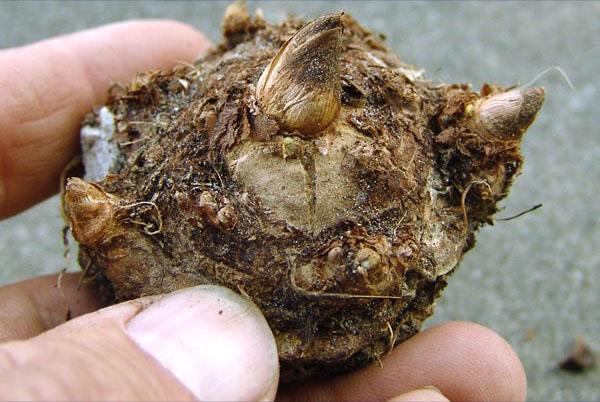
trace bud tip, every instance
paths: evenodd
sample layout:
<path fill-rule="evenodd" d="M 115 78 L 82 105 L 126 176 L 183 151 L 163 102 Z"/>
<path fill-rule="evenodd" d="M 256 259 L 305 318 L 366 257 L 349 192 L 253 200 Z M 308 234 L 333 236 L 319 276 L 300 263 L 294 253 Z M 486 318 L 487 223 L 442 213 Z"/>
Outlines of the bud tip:
<path fill-rule="evenodd" d="M 532 88 L 519 88 L 490 96 L 479 101 L 478 109 L 478 116 L 481 123 L 485 130 L 500 139 L 513 140 L 520 139 L 522 135 L 534 121 L 544 101 L 545 95 L 544 89 L 540 87 Z"/>
<path fill-rule="evenodd" d="M 264 112 L 277 120 L 283 128 L 291 132 L 295 131 L 308 136 L 322 131 L 331 124 L 338 114 L 341 104 L 341 82 L 339 68 L 339 59 L 342 49 L 342 29 L 341 12 L 324 15 L 307 24 L 282 46 L 262 74 L 257 84 L 257 98 Z"/>

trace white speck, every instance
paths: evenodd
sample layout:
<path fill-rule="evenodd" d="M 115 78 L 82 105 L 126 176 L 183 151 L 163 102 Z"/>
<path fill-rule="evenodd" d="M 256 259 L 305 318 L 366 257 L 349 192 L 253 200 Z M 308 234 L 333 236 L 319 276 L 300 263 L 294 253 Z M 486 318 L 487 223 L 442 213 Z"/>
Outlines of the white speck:
<path fill-rule="evenodd" d="M 381 67 L 387 68 L 388 67 L 386 63 L 385 63 L 380 59 L 371 53 L 367 51 L 366 55 L 376 64 Z"/>
<path fill-rule="evenodd" d="M 83 163 L 85 170 L 85 174 L 84 179 L 88 181 L 101 181 L 115 165 L 118 154 L 118 148 L 112 137 L 115 132 L 115 127 L 114 116 L 107 107 L 102 107 L 99 112 L 99 117 L 100 123 L 99 127 L 85 126 L 80 130 Z"/>
<path fill-rule="evenodd" d="M 234 168 L 237 170 L 239 169 L 241 164 L 243 163 L 248 159 L 249 155 L 250 154 L 246 154 L 242 156 L 241 156 L 235 160 L 234 160 L 232 165 L 236 167 Z"/>
<path fill-rule="evenodd" d="M 396 68 L 396 72 L 397 71 L 403 75 L 412 83 L 419 80 L 422 80 L 425 73 L 425 69 L 412 69 L 404 67 L 400 67 Z"/>
<path fill-rule="evenodd" d="M 180 84 L 184 89 L 184 90 L 188 90 L 189 86 L 189 82 L 188 81 L 183 79 L 179 79 L 178 81 Z"/>

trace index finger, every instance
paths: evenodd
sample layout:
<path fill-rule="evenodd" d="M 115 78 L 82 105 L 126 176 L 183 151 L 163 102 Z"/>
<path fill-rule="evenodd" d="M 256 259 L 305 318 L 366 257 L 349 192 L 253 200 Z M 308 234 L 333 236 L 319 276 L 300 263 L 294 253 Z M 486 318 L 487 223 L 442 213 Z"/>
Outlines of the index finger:
<path fill-rule="evenodd" d="M 17 213 L 57 191 L 61 171 L 78 151 L 78 131 L 83 117 L 95 105 L 102 103 L 111 83 L 131 80 L 135 73 L 151 69 L 168 69 L 179 61 L 191 61 L 210 46 L 209 41 L 200 33 L 187 25 L 171 21 L 149 20 L 120 23 L 64 36 L 13 49 L 0 50 L 0 179 L 0 219 Z"/>

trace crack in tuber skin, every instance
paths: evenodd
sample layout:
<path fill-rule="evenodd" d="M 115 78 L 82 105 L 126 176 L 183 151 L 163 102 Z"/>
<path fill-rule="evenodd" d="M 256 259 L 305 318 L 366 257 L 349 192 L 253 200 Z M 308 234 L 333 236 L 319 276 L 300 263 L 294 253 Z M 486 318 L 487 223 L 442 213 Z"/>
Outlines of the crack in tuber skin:
<path fill-rule="evenodd" d="M 117 127 L 112 140 L 120 145 L 118 158 L 108 174 L 96 184 L 70 178 L 64 197 L 67 220 L 80 247 L 80 263 L 106 302 L 115 302 L 211 282 L 228 287 L 250 298 L 260 307 L 274 332 L 280 357 L 282 381 L 289 382 L 312 376 L 352 370 L 375 360 L 418 331 L 464 253 L 474 245 L 474 230 L 491 220 L 521 166 L 520 139 L 542 105 L 544 93 L 541 88 L 524 89 L 485 85 L 478 94 L 465 84 L 439 85 L 421 78 L 421 71 L 395 57 L 380 40 L 344 13 L 327 14 L 307 24 L 291 18 L 278 25 L 268 25 L 260 15 L 251 18 L 242 2 L 228 7 L 223 25 L 225 42 L 191 66 L 180 66 L 167 73 L 151 72 L 140 76 L 126 88 L 113 90 L 107 104 Z M 98 116 L 91 113 L 84 124 L 98 125 Z"/>

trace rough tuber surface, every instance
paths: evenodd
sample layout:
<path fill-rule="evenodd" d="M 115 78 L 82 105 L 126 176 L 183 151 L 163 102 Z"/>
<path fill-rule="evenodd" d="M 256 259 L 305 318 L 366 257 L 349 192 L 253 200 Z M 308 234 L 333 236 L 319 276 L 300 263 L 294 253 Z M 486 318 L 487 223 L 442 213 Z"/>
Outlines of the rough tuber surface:
<path fill-rule="evenodd" d="M 474 245 L 474 231 L 483 224 L 491 222 L 498 201 L 505 197 L 522 163 L 519 147 L 522 135 L 534 119 L 544 99 L 543 89 L 485 85 L 478 94 L 465 84 L 445 85 L 425 80 L 422 71 L 399 60 L 378 37 L 363 28 L 347 14 L 333 12 L 306 24 L 291 18 L 278 25 L 267 24 L 260 15 L 251 18 L 242 3 L 235 3 L 225 12 L 223 44 L 190 66 L 180 66 L 169 72 L 148 72 L 126 87 L 114 87 L 107 105 L 87 118 L 82 134 L 86 179 L 69 178 L 64 195 L 65 216 L 80 247 L 80 265 L 106 301 L 115 302 L 207 283 L 224 285 L 253 300 L 264 313 L 277 339 L 283 381 L 289 382 L 314 375 L 346 371 L 374 361 L 417 332 L 465 252 Z"/>

